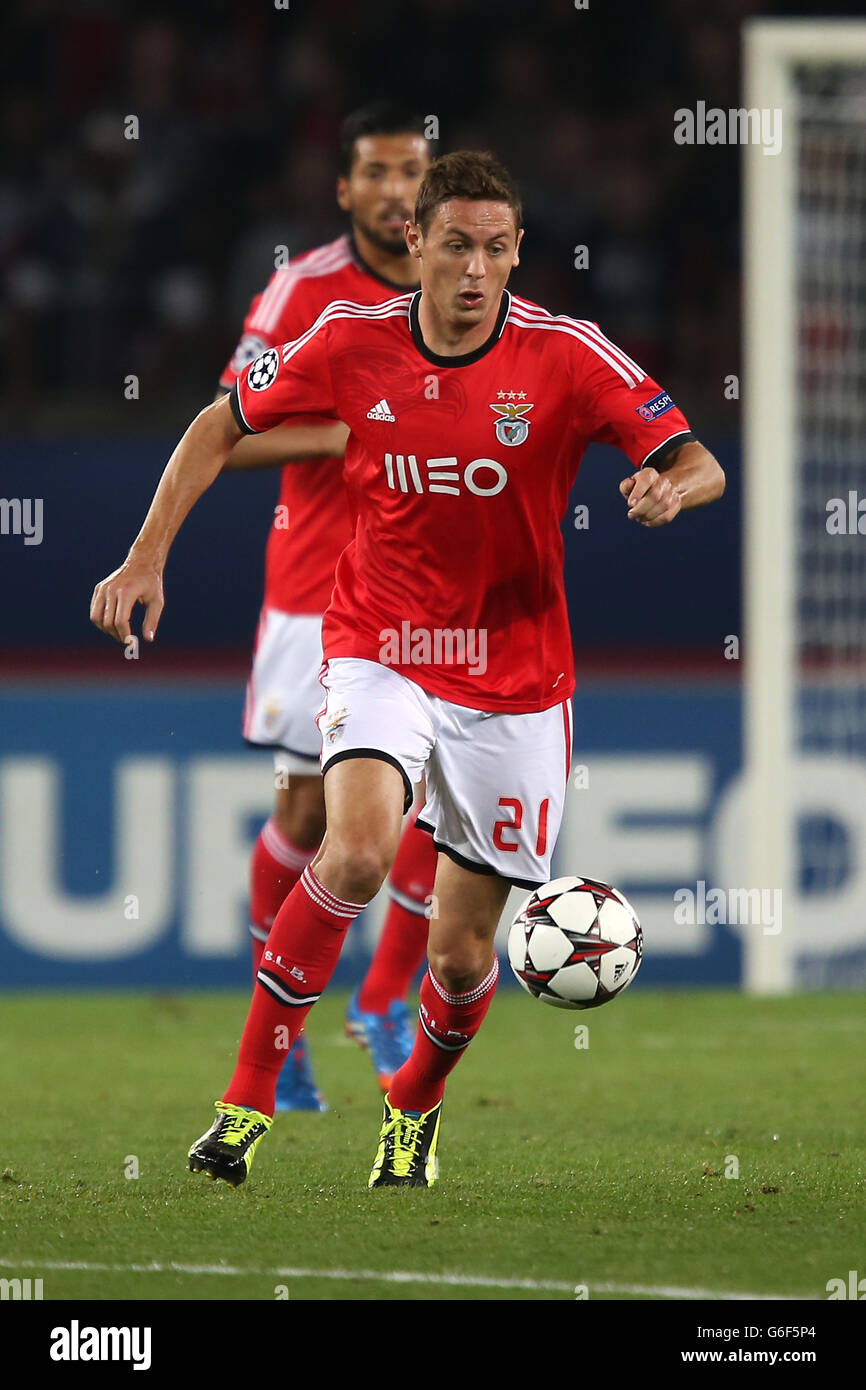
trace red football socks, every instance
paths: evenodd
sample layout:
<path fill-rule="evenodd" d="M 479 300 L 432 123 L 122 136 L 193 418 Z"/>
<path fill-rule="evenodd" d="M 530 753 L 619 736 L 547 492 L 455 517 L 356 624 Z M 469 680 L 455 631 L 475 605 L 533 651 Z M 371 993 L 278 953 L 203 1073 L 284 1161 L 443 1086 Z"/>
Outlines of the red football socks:
<path fill-rule="evenodd" d="M 442 1100 L 447 1078 L 480 1028 L 492 1000 L 498 977 L 498 960 L 494 957 L 493 964 L 485 979 L 472 990 L 459 994 L 448 992 L 428 970 L 421 984 L 419 1019 L 420 1023 L 411 1055 L 394 1076 L 389 1092 L 390 1103 L 399 1109 L 426 1113 Z"/>
<path fill-rule="evenodd" d="M 230 1103 L 251 1107 L 269 1116 L 274 1114 L 276 1082 L 287 1053 L 299 1032 L 309 1011 L 326 986 L 336 966 L 348 927 L 366 905 L 340 900 L 322 885 L 308 865 L 278 912 L 264 949 L 248 1016 L 241 1040 L 236 1069 L 223 1099 Z"/>
<path fill-rule="evenodd" d="M 368 1012 L 385 1015 L 393 999 L 405 1000 L 410 984 L 426 955 L 429 921 L 428 914 L 438 856 L 431 835 L 416 825 L 419 808 L 406 825 L 388 881 L 388 890 L 391 898 L 382 933 L 359 993 L 359 1008 Z"/>
<path fill-rule="evenodd" d="M 298 881 L 304 869 L 316 853 L 315 849 L 300 849 L 287 838 L 272 816 L 264 825 L 257 839 L 252 855 L 250 877 L 250 931 L 253 973 L 255 979 L 269 933 L 279 910 L 289 893 Z"/>

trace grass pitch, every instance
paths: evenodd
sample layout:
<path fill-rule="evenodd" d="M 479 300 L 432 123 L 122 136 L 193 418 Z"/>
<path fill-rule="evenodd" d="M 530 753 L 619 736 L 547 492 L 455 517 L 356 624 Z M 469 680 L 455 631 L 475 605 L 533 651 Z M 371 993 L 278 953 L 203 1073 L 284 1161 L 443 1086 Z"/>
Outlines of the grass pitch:
<path fill-rule="evenodd" d="M 341 1032 L 346 995 L 329 993 L 312 1013 L 309 1032 L 318 1079 L 333 1108 L 328 1115 L 281 1115 L 259 1148 L 250 1181 L 236 1191 L 185 1170 L 187 1148 L 212 1121 L 212 1103 L 227 1083 L 248 1001 L 244 994 L 0 996 L 0 1070 L 5 1118 L 0 1146 L 0 1276 L 43 1279 L 44 1299 L 573 1299 L 578 1285 L 593 1299 L 785 1295 L 825 1299 L 827 1281 L 865 1267 L 863 1001 L 849 994 L 754 1000 L 723 992 L 660 993 L 638 988 L 611 1006 L 588 1014 L 548 1009 L 516 991 L 501 990 L 481 1033 L 449 1081 L 440 1139 L 441 1179 L 434 1190 L 366 1190 L 382 1110 L 370 1063 Z M 588 1047 L 576 1047 L 575 1028 L 583 1026 Z"/>

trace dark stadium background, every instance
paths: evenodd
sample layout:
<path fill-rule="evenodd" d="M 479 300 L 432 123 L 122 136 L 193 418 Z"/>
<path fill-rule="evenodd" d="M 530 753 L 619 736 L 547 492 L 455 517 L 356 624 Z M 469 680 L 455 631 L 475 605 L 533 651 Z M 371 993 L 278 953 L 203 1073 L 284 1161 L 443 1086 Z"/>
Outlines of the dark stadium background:
<path fill-rule="evenodd" d="M 194 414 L 210 400 L 252 294 L 268 280 L 277 244 L 298 255 L 344 228 L 334 200 L 336 136 L 343 115 L 377 96 L 395 97 L 440 120 L 440 148 L 488 147 L 511 166 L 524 196 L 527 238 L 514 288 L 555 311 L 593 319 L 665 386 L 728 472 L 724 500 L 657 532 L 629 525 L 616 485 L 629 467 L 613 449 L 590 450 L 571 501 L 589 505 L 589 530 L 565 521 L 567 585 L 581 682 L 610 681 L 634 710 L 597 734 L 603 745 L 618 750 L 623 732 L 661 753 L 678 750 L 678 720 L 650 694 L 661 678 L 673 683 L 693 713 L 709 680 L 725 707 L 697 718 L 691 748 L 725 744 L 707 775 L 715 798 L 738 767 L 738 662 L 726 656 L 726 638 L 740 632 L 740 404 L 724 386 L 740 372 L 739 148 L 677 146 L 672 114 L 680 106 L 740 104 L 740 25 L 750 15 L 777 12 L 751 0 L 663 0 L 642 4 L 455 0 L 358 5 L 339 0 L 274 4 L 187 3 L 180 11 L 148 5 L 28 0 L 0 20 L 0 447 L 3 496 L 44 499 L 44 537 L 40 546 L 1 536 L 0 701 L 5 709 L 0 751 L 13 759 L 51 750 L 66 784 L 66 839 L 53 872 L 72 893 L 105 884 L 114 863 L 108 827 L 113 759 L 138 737 L 153 752 L 158 735 L 136 727 L 125 698 L 155 682 L 170 708 L 172 681 L 224 681 L 220 753 L 235 752 L 243 685 L 261 594 L 263 548 L 279 485 L 276 472 L 219 479 L 184 527 L 167 569 L 167 607 L 156 646 L 132 664 L 88 623 L 92 586 L 123 559 L 172 446 Z M 736 978 L 738 946 L 722 928 L 704 962 L 667 960 L 672 978 L 718 976 Z M 5 940 L 0 919 L 0 947 L 11 983 L 42 977 L 21 938 Z M 112 704 L 113 745 L 101 741 L 104 714 L 74 704 L 82 679 Z M 138 116 L 140 139 L 124 139 L 123 121 Z M 574 269 L 577 246 L 589 248 L 589 269 Z M 139 399 L 123 394 L 129 375 L 139 378 Z M 708 802 L 697 818 L 706 830 L 714 812 Z"/>
<path fill-rule="evenodd" d="M 594 0 L 585 12 L 565 3 L 488 5 L 444 0 L 370 6 L 295 0 L 287 11 L 267 5 L 191 4 L 180 14 L 149 5 L 24 4 L 4 21 L 0 254 L 5 293 L 2 342 L 4 490 L 30 496 L 38 476 L 45 501 L 45 540 L 41 548 L 3 547 L 14 603 L 5 607 L 4 638 L 13 645 L 104 654 L 106 644 L 86 623 L 89 590 L 124 554 L 171 446 L 193 414 L 210 399 L 252 293 L 266 283 L 277 243 L 297 254 L 342 230 L 333 195 L 336 134 L 343 114 L 377 95 L 393 95 L 439 118 L 442 148 L 492 147 L 518 177 L 526 206 L 525 256 L 513 282 L 517 291 L 556 311 L 594 319 L 668 389 L 729 469 L 730 485 L 724 504 L 668 534 L 646 534 L 626 525 L 616 484 L 627 469 L 607 450 L 588 458 L 575 499 L 590 505 L 590 530 L 567 529 L 569 590 L 581 646 L 674 644 L 719 653 L 721 635 L 738 631 L 738 402 L 724 399 L 724 377 L 738 371 L 738 150 L 678 148 L 671 139 L 672 110 L 701 98 L 723 106 L 738 104 L 738 20 L 758 5 L 672 3 L 630 7 Z M 222 481 L 184 533 L 173 558 L 160 648 L 248 650 L 259 599 L 263 542 L 278 483 L 276 475 Z M 138 115 L 142 138 L 124 139 L 123 116 Z M 123 397 L 127 374 L 140 378 L 139 400 Z M 574 269 L 576 245 L 589 248 L 589 269 Z"/>

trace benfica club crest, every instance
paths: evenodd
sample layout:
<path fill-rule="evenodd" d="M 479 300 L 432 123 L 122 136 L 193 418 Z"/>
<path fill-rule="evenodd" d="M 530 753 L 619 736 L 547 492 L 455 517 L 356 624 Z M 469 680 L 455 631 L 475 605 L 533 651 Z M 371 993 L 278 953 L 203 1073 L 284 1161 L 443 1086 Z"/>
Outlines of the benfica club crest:
<path fill-rule="evenodd" d="M 498 415 L 495 424 L 496 437 L 501 444 L 512 447 L 522 444 L 527 438 L 531 422 L 526 416 L 533 407 L 533 403 L 516 405 L 512 403 L 504 405 L 491 404 L 490 408 Z"/>

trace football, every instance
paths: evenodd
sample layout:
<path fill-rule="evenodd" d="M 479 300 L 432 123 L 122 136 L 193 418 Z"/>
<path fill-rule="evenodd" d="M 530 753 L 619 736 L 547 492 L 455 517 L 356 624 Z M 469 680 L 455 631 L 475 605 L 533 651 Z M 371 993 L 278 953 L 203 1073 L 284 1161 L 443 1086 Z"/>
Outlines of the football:
<path fill-rule="evenodd" d="M 642 959 L 642 931 L 635 910 L 618 890 L 600 881 L 582 877 L 560 877 L 536 889 L 522 903 L 509 928 L 507 948 L 510 965 L 521 986 L 539 1000 L 559 1008 L 586 1009 L 601 1006 L 623 991 L 633 981 Z"/>

